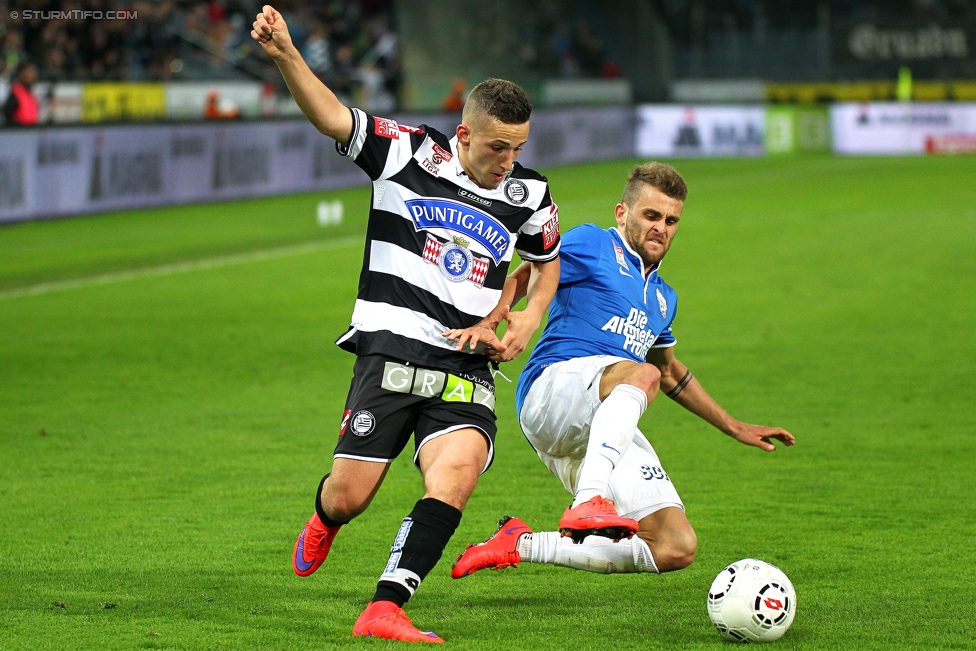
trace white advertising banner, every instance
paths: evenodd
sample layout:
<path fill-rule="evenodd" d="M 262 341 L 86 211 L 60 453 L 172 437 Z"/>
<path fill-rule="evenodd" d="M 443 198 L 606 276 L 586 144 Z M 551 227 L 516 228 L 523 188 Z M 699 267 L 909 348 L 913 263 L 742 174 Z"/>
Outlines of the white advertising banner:
<path fill-rule="evenodd" d="M 892 103 L 845 103 L 833 105 L 830 110 L 832 129 L 833 149 L 835 153 L 857 155 L 896 155 L 947 152 L 967 149 L 966 144 L 976 142 L 976 103 Z"/>
<path fill-rule="evenodd" d="M 643 157 L 719 157 L 760 156 L 764 154 L 765 108 L 760 106 L 700 106 L 644 105 L 637 109 L 636 154 Z"/>

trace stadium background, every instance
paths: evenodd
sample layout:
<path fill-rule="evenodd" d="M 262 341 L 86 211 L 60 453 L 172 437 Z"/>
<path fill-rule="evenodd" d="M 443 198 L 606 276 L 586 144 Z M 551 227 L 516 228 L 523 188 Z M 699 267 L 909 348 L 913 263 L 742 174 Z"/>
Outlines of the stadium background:
<path fill-rule="evenodd" d="M 461 648 L 629 648 L 722 648 L 703 609 L 707 586 L 726 563 L 751 555 L 780 565 L 796 584 L 799 606 L 795 624 L 779 646 L 806 649 L 968 648 L 974 645 L 974 489 L 976 266 L 976 103 L 976 5 L 965 0 L 788 3 L 771 0 L 489 3 L 360 1 L 281 5 L 308 61 L 348 101 L 403 121 L 453 128 L 452 92 L 492 74 L 522 82 L 538 107 L 524 161 L 548 174 L 565 229 L 588 220 L 607 225 L 628 169 L 649 156 L 674 162 L 691 186 L 680 236 L 662 273 L 683 297 L 676 327 L 681 357 L 735 416 L 793 430 L 799 445 L 767 456 L 738 446 L 662 398 L 641 421 L 685 500 L 702 545 L 694 566 L 667 576 L 601 576 L 532 565 L 451 582 L 448 557 L 492 532 L 498 516 L 515 512 L 537 528 L 553 528 L 568 498 L 520 437 L 509 385 L 499 386 L 498 461 L 481 483 L 446 554 L 411 605 L 411 616 Z M 344 530 L 324 571 L 300 581 L 287 566 L 296 526 L 308 515 L 308 480 L 327 468 L 353 360 L 331 343 L 349 324 L 369 194 L 364 177 L 298 116 L 272 65 L 252 46 L 246 28 L 259 6 L 246 2 L 36 2 L 0 0 L 0 99 L 26 61 L 39 67 L 40 125 L 0 129 L 0 521 L 0 649 L 258 648 L 367 646 L 348 634 L 388 550 L 388 537 L 421 488 L 408 459 L 398 461 L 369 512 Z"/>

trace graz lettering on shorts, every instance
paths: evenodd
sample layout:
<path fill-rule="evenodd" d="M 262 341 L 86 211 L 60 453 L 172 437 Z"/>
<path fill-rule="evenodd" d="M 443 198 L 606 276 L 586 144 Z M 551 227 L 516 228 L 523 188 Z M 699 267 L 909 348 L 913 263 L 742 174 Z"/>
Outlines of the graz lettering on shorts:
<path fill-rule="evenodd" d="M 381 385 L 383 389 L 401 393 L 406 393 L 428 398 L 437 397 L 447 402 L 468 402 L 483 405 L 494 411 L 495 397 L 493 391 L 470 376 L 467 378 L 438 371 L 414 367 L 392 362 L 386 362 Z"/>
<path fill-rule="evenodd" d="M 671 481 L 666 472 L 661 468 L 656 466 L 652 467 L 643 464 L 640 469 L 641 470 L 641 474 L 644 479 L 649 481 L 658 479 L 665 480 L 669 482 Z"/>
<path fill-rule="evenodd" d="M 645 312 L 632 307 L 627 317 L 619 316 L 614 316 L 600 329 L 625 336 L 622 348 L 641 358 L 645 358 L 649 349 L 657 338 L 656 334 L 647 326 L 648 318 Z"/>
<path fill-rule="evenodd" d="M 424 198 L 405 201 L 417 229 L 442 228 L 462 233 L 484 246 L 494 260 L 495 264 L 500 263 L 509 247 L 511 235 L 503 224 L 488 214 L 461 202 L 447 199 Z"/>

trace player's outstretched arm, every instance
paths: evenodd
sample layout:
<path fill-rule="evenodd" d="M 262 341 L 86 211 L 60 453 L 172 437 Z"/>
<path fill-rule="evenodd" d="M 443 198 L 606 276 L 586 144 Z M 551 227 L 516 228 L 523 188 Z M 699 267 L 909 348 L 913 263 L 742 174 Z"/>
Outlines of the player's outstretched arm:
<path fill-rule="evenodd" d="M 293 44 L 286 24 L 281 14 L 270 5 L 264 5 L 261 13 L 257 15 L 252 27 L 251 35 L 275 61 L 294 99 L 309 121 L 322 133 L 335 139 L 344 146 L 348 145 L 352 132 L 353 120 L 349 110 L 338 99 L 313 73 Z"/>
<path fill-rule="evenodd" d="M 660 391 L 728 435 L 743 443 L 755 446 L 767 451 L 772 451 L 777 449 L 770 439 L 778 439 L 788 446 L 794 445 L 795 440 L 792 434 L 784 429 L 750 424 L 739 421 L 730 416 L 705 390 L 684 364 L 674 357 L 673 347 L 652 349 L 648 354 L 647 360 L 661 371 Z"/>

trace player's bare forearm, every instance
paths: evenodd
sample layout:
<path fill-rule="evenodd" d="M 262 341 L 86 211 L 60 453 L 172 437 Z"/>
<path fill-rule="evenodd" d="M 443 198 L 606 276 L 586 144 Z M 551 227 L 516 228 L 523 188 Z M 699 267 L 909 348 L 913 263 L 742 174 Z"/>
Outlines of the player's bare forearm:
<path fill-rule="evenodd" d="M 265 5 L 253 24 L 251 35 L 274 60 L 298 106 L 317 130 L 335 139 L 344 145 L 348 145 L 354 122 L 348 108 L 341 103 L 332 91 L 316 77 L 293 44 L 283 17 L 271 5 Z"/>
<path fill-rule="evenodd" d="M 522 262 L 518 268 L 508 276 L 506 283 L 506 293 L 511 289 L 512 295 L 508 307 L 515 305 L 527 295 L 529 284 L 532 274 L 533 264 L 529 262 Z"/>
<path fill-rule="evenodd" d="M 748 424 L 732 417 L 713 399 L 685 365 L 675 358 L 671 347 L 663 349 L 652 349 L 648 356 L 647 361 L 657 366 L 661 372 L 660 390 L 673 400 L 721 431 L 741 442 L 769 451 L 775 451 L 775 447 L 769 439 L 778 439 L 788 446 L 795 444 L 794 436 L 785 429 Z"/>
<path fill-rule="evenodd" d="M 661 372 L 660 391 L 685 408 L 727 434 L 731 434 L 734 420 L 706 391 L 685 365 L 673 356 L 670 348 L 664 349 L 656 364 Z"/>
<path fill-rule="evenodd" d="M 560 275 L 560 262 L 558 257 L 550 261 L 543 263 L 531 263 L 529 279 L 526 284 L 525 294 L 527 299 L 527 304 L 524 311 L 532 315 L 536 320 L 536 329 L 540 323 L 554 296 L 557 289 Z M 518 287 L 515 294 L 518 295 Z"/>

